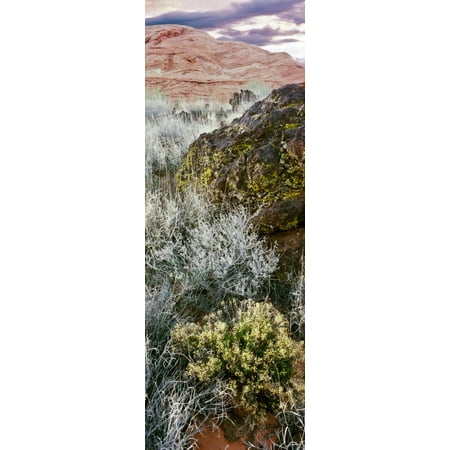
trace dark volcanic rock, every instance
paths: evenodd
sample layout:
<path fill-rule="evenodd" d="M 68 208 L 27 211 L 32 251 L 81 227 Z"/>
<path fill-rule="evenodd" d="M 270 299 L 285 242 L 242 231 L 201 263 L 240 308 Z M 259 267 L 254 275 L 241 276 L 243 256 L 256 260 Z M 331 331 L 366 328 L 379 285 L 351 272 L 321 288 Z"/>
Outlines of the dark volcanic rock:
<path fill-rule="evenodd" d="M 284 231 L 276 232 L 268 235 L 270 241 L 276 244 L 276 249 L 280 259 L 277 273 L 280 278 L 284 280 L 287 278 L 292 270 L 300 270 L 302 257 L 304 255 L 305 247 L 305 227 Z"/>
<path fill-rule="evenodd" d="M 239 93 L 237 92 L 234 93 L 232 98 L 229 100 L 229 104 L 232 106 L 232 110 L 233 112 L 237 112 L 238 111 L 240 106 L 246 103 L 252 103 L 256 102 L 257 98 L 255 94 L 252 91 L 248 90 L 243 90 L 241 89 Z"/>
<path fill-rule="evenodd" d="M 205 190 L 216 201 L 244 205 L 257 213 L 256 221 L 263 233 L 301 228 L 304 223 L 304 86 L 292 84 L 275 90 L 264 100 L 256 103 L 240 118 L 233 121 L 230 125 L 202 135 L 191 145 L 177 176 L 178 186 L 182 189 L 189 184 Z"/>

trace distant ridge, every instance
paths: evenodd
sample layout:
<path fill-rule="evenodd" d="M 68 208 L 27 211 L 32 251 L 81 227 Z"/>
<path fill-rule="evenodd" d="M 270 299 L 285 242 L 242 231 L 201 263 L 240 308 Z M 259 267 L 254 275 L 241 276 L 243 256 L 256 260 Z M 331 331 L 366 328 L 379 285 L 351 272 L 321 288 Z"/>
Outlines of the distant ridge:
<path fill-rule="evenodd" d="M 145 84 L 148 89 L 159 89 L 173 99 L 194 100 L 214 100 L 225 102 L 250 81 L 257 80 L 274 89 L 290 83 L 304 84 L 304 66 L 285 53 L 271 53 L 256 46 L 243 43 L 216 40 L 207 33 L 187 26 L 175 25 L 146 26 L 145 44 L 146 64 Z"/>

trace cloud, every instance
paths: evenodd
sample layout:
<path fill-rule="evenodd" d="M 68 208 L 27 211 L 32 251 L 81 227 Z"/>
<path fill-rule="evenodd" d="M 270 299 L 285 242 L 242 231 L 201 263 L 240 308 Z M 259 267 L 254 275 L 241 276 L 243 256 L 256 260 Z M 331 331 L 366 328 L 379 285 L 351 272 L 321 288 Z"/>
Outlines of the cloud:
<path fill-rule="evenodd" d="M 296 2 L 293 6 L 291 10 L 284 12 L 280 13 L 279 16 L 280 19 L 300 25 L 305 23 L 305 5 L 304 0 L 300 2 Z"/>
<path fill-rule="evenodd" d="M 255 36 L 253 37 L 236 38 L 232 38 L 224 36 L 221 36 L 216 39 L 224 41 L 242 42 L 253 45 L 259 46 L 263 46 L 273 44 L 279 44 L 297 42 L 301 42 L 297 39 L 290 38 L 274 41 L 261 38 Z"/>
<path fill-rule="evenodd" d="M 225 9 L 195 12 L 176 11 L 163 14 L 153 17 L 146 18 L 145 23 L 147 25 L 176 24 L 189 26 L 201 29 L 206 29 L 223 28 L 236 22 L 263 15 L 284 15 L 286 20 L 292 21 L 293 16 L 296 23 L 304 23 L 304 0 L 249 0 L 248 2 L 242 3 L 233 3 Z"/>
<path fill-rule="evenodd" d="M 299 40 L 292 37 L 283 39 L 273 39 L 282 36 L 291 36 L 297 32 L 297 30 L 290 30 L 282 31 L 278 28 L 271 28 L 269 25 L 263 28 L 247 30 L 248 31 L 242 31 L 234 29 L 224 30 L 219 30 L 220 35 L 216 39 L 227 41 L 241 41 L 250 44 L 261 46 L 273 44 L 277 44 L 295 42 L 299 42 Z"/>

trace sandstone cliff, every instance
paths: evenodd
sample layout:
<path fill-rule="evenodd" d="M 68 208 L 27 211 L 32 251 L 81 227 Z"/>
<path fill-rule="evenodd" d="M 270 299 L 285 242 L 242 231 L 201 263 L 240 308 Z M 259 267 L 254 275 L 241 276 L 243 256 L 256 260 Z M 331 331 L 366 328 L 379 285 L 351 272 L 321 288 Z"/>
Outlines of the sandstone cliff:
<path fill-rule="evenodd" d="M 146 26 L 145 48 L 146 60 L 146 87 L 150 89 L 159 89 L 173 99 L 196 100 L 200 99 L 209 100 L 214 99 L 221 102 L 227 102 L 232 95 L 252 80 L 258 80 L 273 89 L 292 83 L 304 83 L 304 67 L 286 53 L 272 53 L 255 46 L 239 42 L 226 42 L 217 40 L 206 33 L 187 26 L 173 25 Z"/>

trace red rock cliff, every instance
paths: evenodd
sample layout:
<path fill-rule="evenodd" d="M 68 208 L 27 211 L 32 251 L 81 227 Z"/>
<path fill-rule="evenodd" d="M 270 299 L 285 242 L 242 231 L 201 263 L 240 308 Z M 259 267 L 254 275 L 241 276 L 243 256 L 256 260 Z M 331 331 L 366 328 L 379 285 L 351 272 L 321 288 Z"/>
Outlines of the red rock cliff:
<path fill-rule="evenodd" d="M 304 83 L 304 67 L 295 61 L 286 53 L 271 53 L 256 46 L 238 42 L 228 42 L 216 40 L 206 33 L 187 26 L 173 25 L 146 26 L 145 48 L 146 56 L 146 87 L 150 89 L 158 88 L 174 99 L 196 100 L 200 99 L 209 100 L 214 99 L 226 103 L 234 92 L 238 91 L 251 80 L 259 80 L 273 89 L 292 83 Z"/>

